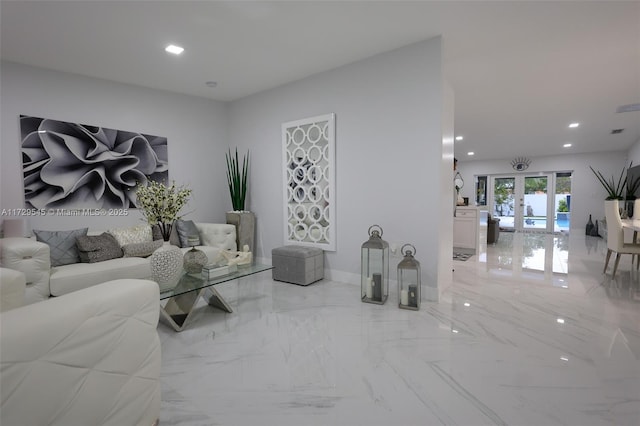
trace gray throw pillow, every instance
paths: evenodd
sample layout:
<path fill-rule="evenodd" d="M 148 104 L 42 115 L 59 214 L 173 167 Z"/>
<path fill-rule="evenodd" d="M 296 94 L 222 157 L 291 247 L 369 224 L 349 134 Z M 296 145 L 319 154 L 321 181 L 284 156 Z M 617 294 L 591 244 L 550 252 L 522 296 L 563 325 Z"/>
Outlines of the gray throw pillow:
<path fill-rule="evenodd" d="M 147 257 L 151 255 L 156 250 L 161 247 L 165 242 L 161 239 L 150 242 L 136 243 L 127 244 L 123 246 L 122 249 L 124 253 L 124 257 Z"/>
<path fill-rule="evenodd" d="M 76 245 L 76 238 L 82 236 L 86 236 L 88 228 L 66 231 L 58 231 L 32 230 L 38 241 L 48 244 L 50 247 L 51 266 L 60 266 L 68 264 L 79 263 L 79 254 Z"/>
<path fill-rule="evenodd" d="M 105 232 L 100 235 L 94 236 L 81 236 L 76 239 L 76 243 L 78 250 L 81 262 L 86 263 L 93 263 L 123 257 L 123 252 L 118 242 L 114 236 Z"/>
<path fill-rule="evenodd" d="M 186 221 L 182 220 L 177 220 L 174 224 L 178 236 L 179 242 L 179 247 L 190 247 L 193 245 L 200 245 L 200 238 L 199 233 L 196 227 L 194 222 L 191 220 Z M 197 243 L 193 244 L 190 244 L 189 239 L 191 238 L 197 238 Z"/>

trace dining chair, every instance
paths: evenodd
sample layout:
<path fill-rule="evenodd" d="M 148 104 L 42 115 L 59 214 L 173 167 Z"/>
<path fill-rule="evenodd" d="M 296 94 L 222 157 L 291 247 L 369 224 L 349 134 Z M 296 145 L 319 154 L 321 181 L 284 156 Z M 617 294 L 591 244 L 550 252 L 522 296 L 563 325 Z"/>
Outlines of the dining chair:
<path fill-rule="evenodd" d="M 621 255 L 624 254 L 629 254 L 633 256 L 640 256 L 640 244 L 624 243 L 624 233 L 617 200 L 607 200 L 605 203 L 605 214 L 607 226 L 607 253 L 603 273 L 606 273 L 608 265 L 612 252 L 616 252 L 616 258 L 613 270 L 612 278 L 615 278 Z"/>
<path fill-rule="evenodd" d="M 632 213 L 631 218 L 636 219 L 640 219 L 640 199 L 635 199 L 633 205 L 633 209 Z"/>
<path fill-rule="evenodd" d="M 636 220 L 640 219 L 640 199 L 636 199 L 633 204 L 633 208 L 631 218 L 635 220 Z M 638 241 L 638 231 L 634 230 L 632 242 L 636 244 L 640 243 L 640 241 Z M 637 261 L 639 265 L 640 263 L 640 257 L 639 255 Z"/>

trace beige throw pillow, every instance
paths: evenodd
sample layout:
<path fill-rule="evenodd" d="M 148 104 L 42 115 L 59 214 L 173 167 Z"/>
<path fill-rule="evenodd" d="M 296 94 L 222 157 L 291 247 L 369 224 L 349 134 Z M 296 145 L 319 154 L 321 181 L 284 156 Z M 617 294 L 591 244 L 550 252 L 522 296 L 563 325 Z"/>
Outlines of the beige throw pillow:
<path fill-rule="evenodd" d="M 122 247 L 128 244 L 148 242 L 153 241 L 151 226 L 147 224 L 142 224 L 131 227 L 111 229 L 107 231 L 116 238 L 121 248 Z"/>

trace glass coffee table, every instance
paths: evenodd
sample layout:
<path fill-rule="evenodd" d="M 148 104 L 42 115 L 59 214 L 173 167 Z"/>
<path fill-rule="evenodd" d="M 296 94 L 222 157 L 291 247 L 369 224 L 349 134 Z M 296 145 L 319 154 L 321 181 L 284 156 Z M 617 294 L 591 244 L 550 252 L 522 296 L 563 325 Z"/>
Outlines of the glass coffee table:
<path fill-rule="evenodd" d="M 184 273 L 175 287 L 165 290 L 161 289 L 160 296 L 160 301 L 169 299 L 163 307 L 161 302 L 160 311 L 161 315 L 172 327 L 176 331 L 182 331 L 192 313 L 199 298 L 202 297 L 210 305 L 230 313 L 234 311 L 229 305 L 215 289 L 215 285 L 246 277 L 261 272 L 273 269 L 273 266 L 254 263 L 255 264 L 238 267 L 238 271 L 208 280 L 199 275 Z"/>

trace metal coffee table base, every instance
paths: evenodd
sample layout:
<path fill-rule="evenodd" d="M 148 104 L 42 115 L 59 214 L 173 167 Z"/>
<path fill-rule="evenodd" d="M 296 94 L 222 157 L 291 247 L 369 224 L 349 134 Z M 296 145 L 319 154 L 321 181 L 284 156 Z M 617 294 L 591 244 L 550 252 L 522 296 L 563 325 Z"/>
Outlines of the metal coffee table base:
<path fill-rule="evenodd" d="M 233 311 L 229 305 L 215 289 L 211 286 L 202 289 L 198 291 L 194 291 L 171 297 L 164 307 L 160 307 L 161 316 L 169 323 L 174 330 L 179 332 L 183 330 L 190 317 L 193 312 L 199 298 L 202 297 L 209 305 L 220 309 L 231 314 Z"/>

